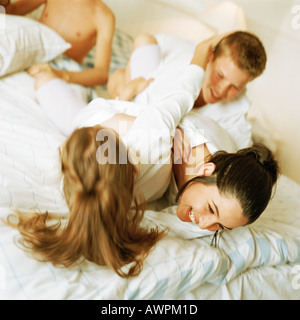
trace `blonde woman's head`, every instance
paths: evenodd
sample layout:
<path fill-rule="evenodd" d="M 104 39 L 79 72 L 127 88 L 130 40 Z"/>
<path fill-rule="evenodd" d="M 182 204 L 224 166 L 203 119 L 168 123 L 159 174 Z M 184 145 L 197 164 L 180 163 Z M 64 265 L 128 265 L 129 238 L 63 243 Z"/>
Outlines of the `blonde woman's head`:
<path fill-rule="evenodd" d="M 44 260 L 50 261 L 55 265 L 69 267 L 84 260 L 88 260 L 100 265 L 106 265 L 113 268 L 116 273 L 123 277 L 127 277 L 139 274 L 142 268 L 143 261 L 155 243 L 164 236 L 165 231 L 160 232 L 156 229 L 149 230 L 141 226 L 144 212 L 142 204 L 137 204 L 134 194 L 135 169 L 128 156 L 127 149 L 117 134 L 112 130 L 97 126 L 74 130 L 61 149 L 61 165 L 64 182 L 63 190 L 69 209 L 69 217 L 67 225 L 63 228 L 60 223 L 50 227 L 46 224 L 49 217 L 47 213 L 43 215 L 37 215 L 29 221 L 21 219 L 17 227 L 23 237 L 23 245 L 35 253 Z M 130 264 L 130 268 L 124 271 L 123 266 Z"/>

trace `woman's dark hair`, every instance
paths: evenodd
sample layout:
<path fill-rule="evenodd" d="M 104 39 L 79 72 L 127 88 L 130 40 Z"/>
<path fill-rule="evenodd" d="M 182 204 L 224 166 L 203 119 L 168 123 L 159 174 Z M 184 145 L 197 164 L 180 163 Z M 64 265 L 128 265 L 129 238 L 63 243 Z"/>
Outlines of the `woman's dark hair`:
<path fill-rule="evenodd" d="M 220 194 L 236 198 L 239 202 L 242 208 L 244 216 L 248 218 L 248 224 L 253 223 L 261 214 L 265 209 L 271 198 L 273 188 L 279 176 L 279 166 L 272 153 L 267 147 L 261 144 L 255 144 L 251 147 L 242 149 L 235 153 L 229 153 L 225 151 L 220 151 L 214 154 L 210 161 L 214 163 L 216 167 L 212 176 L 205 177 L 196 177 L 185 183 L 179 191 L 176 199 L 178 199 L 190 183 L 197 181 L 209 185 L 217 185 Z"/>

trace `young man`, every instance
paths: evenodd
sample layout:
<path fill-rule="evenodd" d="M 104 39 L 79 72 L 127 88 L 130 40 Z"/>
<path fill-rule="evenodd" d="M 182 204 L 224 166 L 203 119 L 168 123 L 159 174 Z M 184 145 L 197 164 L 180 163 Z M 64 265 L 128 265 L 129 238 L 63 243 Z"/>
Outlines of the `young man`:
<path fill-rule="evenodd" d="M 263 73 L 266 65 L 267 58 L 265 50 L 260 40 L 254 35 L 247 32 L 238 31 L 226 35 L 222 37 L 218 36 L 203 42 L 197 46 L 195 52 L 192 62 L 203 67 L 206 73 L 200 94 L 194 105 L 200 107 L 208 104 L 213 104 L 219 102 L 226 102 L 232 100 L 243 91 L 248 83 Z"/>
<path fill-rule="evenodd" d="M 198 65 L 204 69 L 205 73 L 205 77 L 200 94 L 195 103 L 196 107 L 232 100 L 243 91 L 248 82 L 259 76 L 265 70 L 266 60 L 266 54 L 263 46 L 259 39 L 254 35 L 247 32 L 239 31 L 224 35 L 219 35 L 199 43 L 196 48 L 193 56 L 192 63 Z M 155 68 L 159 68 L 160 60 L 159 46 L 156 38 L 151 35 L 144 34 L 137 37 L 134 43 L 133 52 L 126 69 L 119 69 L 109 78 L 108 89 L 112 98 L 118 97 L 124 100 L 131 100 L 147 86 L 150 82 L 149 76 L 155 72 Z M 152 71 L 147 68 L 152 61 L 153 65 Z"/>
<path fill-rule="evenodd" d="M 115 19 L 114 15 L 108 7 L 100 0 L 20 0 L 13 2 L 7 0 L 3 0 L 0 4 L 5 6 L 6 14 L 26 15 L 45 3 L 45 7 L 41 16 L 40 21 L 41 22 L 54 30 L 73 46 L 63 54 L 67 56 L 80 63 L 81 63 L 90 50 L 96 45 L 96 51 L 94 67 L 78 72 L 74 72 L 54 69 L 48 64 L 35 65 L 28 71 L 32 75 L 37 75 L 41 72 L 51 70 L 55 73 L 57 77 L 69 82 L 80 84 L 86 86 L 102 85 L 107 82 L 111 57 L 111 49 L 115 26 Z"/>

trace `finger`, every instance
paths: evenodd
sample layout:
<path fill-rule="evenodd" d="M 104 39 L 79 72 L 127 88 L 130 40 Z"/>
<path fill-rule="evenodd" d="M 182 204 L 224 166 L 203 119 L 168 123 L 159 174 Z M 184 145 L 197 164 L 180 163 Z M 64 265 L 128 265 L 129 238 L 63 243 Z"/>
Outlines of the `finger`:
<path fill-rule="evenodd" d="M 176 129 L 173 143 L 174 147 L 174 160 L 176 164 L 182 163 L 182 153 L 183 149 L 182 140 L 182 134 L 180 129 Z"/>
<path fill-rule="evenodd" d="M 189 139 L 185 136 L 184 135 L 183 149 L 184 147 L 183 154 L 183 161 L 186 163 L 188 163 L 189 158 L 192 150 Z"/>
<path fill-rule="evenodd" d="M 39 67 L 34 65 L 35 66 L 30 67 L 27 71 L 28 74 L 32 76 L 33 76 L 38 73 L 39 73 Z"/>

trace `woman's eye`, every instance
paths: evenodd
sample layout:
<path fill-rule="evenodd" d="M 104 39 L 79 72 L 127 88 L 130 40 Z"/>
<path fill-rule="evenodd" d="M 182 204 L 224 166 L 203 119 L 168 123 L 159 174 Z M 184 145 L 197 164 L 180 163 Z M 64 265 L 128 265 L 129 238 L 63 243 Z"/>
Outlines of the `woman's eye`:
<path fill-rule="evenodd" d="M 211 206 L 210 205 L 208 206 L 210 213 L 214 214 L 214 212 Z"/>

